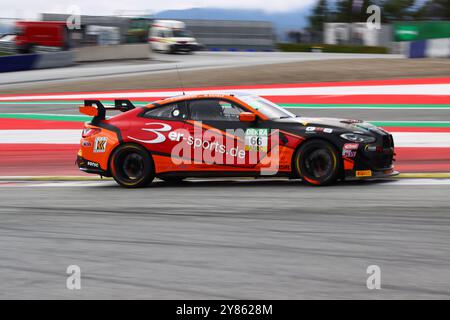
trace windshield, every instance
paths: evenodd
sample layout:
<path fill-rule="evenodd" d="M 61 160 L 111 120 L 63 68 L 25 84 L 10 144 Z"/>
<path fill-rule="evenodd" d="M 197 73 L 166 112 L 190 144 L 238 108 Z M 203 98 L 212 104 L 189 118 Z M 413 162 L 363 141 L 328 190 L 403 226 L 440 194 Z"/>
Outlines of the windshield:
<path fill-rule="evenodd" d="M 275 104 L 268 100 L 258 96 L 248 95 L 243 95 L 238 98 L 253 108 L 257 110 L 266 116 L 270 119 L 291 118 L 295 118 L 296 115 Z"/>
<path fill-rule="evenodd" d="M 190 35 L 189 31 L 181 29 L 174 29 L 173 32 L 173 37 L 190 37 Z"/>

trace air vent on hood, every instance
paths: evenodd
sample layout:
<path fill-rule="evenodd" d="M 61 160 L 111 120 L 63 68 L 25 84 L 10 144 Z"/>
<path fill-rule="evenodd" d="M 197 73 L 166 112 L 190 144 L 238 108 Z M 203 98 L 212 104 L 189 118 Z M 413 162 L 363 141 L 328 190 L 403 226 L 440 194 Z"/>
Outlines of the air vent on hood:
<path fill-rule="evenodd" d="M 342 120 L 339 122 L 347 124 L 364 123 L 363 122 L 362 120 L 357 120 L 349 119 L 347 120 Z"/>

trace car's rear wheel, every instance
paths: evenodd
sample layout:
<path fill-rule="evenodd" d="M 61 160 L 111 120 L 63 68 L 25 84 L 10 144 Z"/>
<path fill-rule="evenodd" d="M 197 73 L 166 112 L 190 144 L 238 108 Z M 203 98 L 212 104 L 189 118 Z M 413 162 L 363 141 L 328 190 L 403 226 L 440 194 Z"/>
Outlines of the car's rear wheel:
<path fill-rule="evenodd" d="M 304 143 L 297 151 L 294 160 L 294 168 L 296 171 L 296 175 L 309 184 L 316 185 L 327 185 L 335 183 L 341 175 L 342 171 L 342 167 L 340 158 L 336 149 L 331 143 L 321 140 L 312 140 Z"/>
<path fill-rule="evenodd" d="M 134 188 L 144 187 L 154 180 L 154 167 L 152 159 L 148 152 L 143 147 L 133 144 L 125 144 L 118 147 L 114 152 L 110 160 L 110 167 L 111 173 L 115 181 L 123 187 Z"/>

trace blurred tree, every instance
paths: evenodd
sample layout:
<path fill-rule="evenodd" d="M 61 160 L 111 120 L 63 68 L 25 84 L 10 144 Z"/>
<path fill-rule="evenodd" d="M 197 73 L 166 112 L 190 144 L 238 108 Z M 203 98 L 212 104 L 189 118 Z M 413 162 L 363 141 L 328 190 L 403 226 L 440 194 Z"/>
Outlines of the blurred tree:
<path fill-rule="evenodd" d="M 309 16 L 309 25 L 312 30 L 316 31 L 323 32 L 323 24 L 328 21 L 328 17 L 329 13 L 327 0 L 319 0 L 313 11 L 311 16 Z"/>
<path fill-rule="evenodd" d="M 416 11 L 415 18 L 417 19 L 430 20 L 450 20 L 450 0 L 428 0 Z"/>
<path fill-rule="evenodd" d="M 366 11 L 369 6 L 373 4 L 377 4 L 377 2 L 373 0 L 338 0 L 336 4 L 336 10 L 333 14 L 335 22 L 362 22 L 366 21 L 368 16 Z"/>
<path fill-rule="evenodd" d="M 333 14 L 333 21 L 338 22 L 365 22 L 368 16 L 366 11 L 369 6 L 374 4 L 381 7 L 382 18 L 383 22 L 389 22 L 399 20 L 413 20 L 417 15 L 417 11 L 416 0 L 337 0 L 336 5 L 336 10 Z M 446 9 L 450 10 L 450 0 L 428 0 L 432 2 L 445 3 Z"/>
<path fill-rule="evenodd" d="M 338 0 L 336 4 L 335 21 L 336 22 L 352 22 L 352 13 L 353 15 L 352 5 L 353 1 L 351 0 Z"/>
<path fill-rule="evenodd" d="M 415 4 L 416 0 L 385 0 L 380 2 L 382 9 L 382 17 L 384 21 L 388 22 L 402 20 L 413 20 L 415 12 Z"/>
<path fill-rule="evenodd" d="M 293 30 L 288 32 L 288 37 L 290 41 L 296 43 L 300 43 L 302 40 L 302 36 L 301 32 L 296 30 Z"/>
<path fill-rule="evenodd" d="M 309 26 L 308 30 L 311 37 L 310 41 L 321 43 L 323 39 L 324 23 L 328 21 L 329 15 L 328 4 L 327 0 L 319 0 L 314 8 L 312 13 L 309 17 Z"/>

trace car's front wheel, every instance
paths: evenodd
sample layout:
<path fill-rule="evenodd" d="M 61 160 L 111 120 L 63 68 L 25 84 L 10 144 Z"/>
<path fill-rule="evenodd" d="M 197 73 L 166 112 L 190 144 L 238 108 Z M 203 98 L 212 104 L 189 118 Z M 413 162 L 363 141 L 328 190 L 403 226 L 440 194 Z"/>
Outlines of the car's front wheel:
<path fill-rule="evenodd" d="M 152 159 L 148 152 L 141 146 L 133 144 L 125 144 L 118 147 L 111 156 L 110 163 L 110 171 L 115 181 L 123 187 L 132 188 L 144 187 L 154 180 L 154 167 Z"/>
<path fill-rule="evenodd" d="M 295 155 L 294 162 L 294 169 L 297 176 L 307 183 L 314 185 L 327 185 L 335 183 L 342 174 L 342 167 L 338 152 L 332 144 L 323 140 L 311 140 L 305 142 L 298 150 Z"/>

